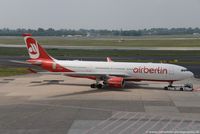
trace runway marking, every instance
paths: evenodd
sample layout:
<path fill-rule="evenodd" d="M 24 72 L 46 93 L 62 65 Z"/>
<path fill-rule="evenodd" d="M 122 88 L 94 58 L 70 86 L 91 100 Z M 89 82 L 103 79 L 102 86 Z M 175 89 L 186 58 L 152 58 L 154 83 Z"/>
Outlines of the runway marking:
<path fill-rule="evenodd" d="M 158 131 L 163 131 L 166 127 L 167 129 L 167 127 L 173 120 L 174 119 L 170 119 L 165 125 L 161 127 Z"/>
<path fill-rule="evenodd" d="M 186 126 L 184 127 L 186 128 L 190 128 L 194 122 L 194 120 L 192 121 Z"/>
<path fill-rule="evenodd" d="M 132 132 L 132 134 L 134 134 L 143 127 L 150 122 L 151 122 L 152 119 L 156 117 L 157 116 L 153 116 L 149 118 L 148 121 L 147 121 L 143 124 L 139 126 L 141 127 L 139 127 Z"/>
<path fill-rule="evenodd" d="M 175 131 L 177 128 L 178 130 L 179 125 L 180 127 L 181 125 L 182 124 L 184 120 L 182 120 L 174 126 L 175 127 L 171 129 Z"/>
<path fill-rule="evenodd" d="M 120 124 L 116 127 L 114 127 L 114 128 L 110 130 L 110 133 L 114 132 L 116 129 L 122 126 L 135 117 L 137 117 L 135 116 L 139 114 L 137 113 L 135 113 L 135 115 L 130 117 L 129 119 Z"/>
<path fill-rule="evenodd" d="M 147 115 L 143 115 L 142 117 L 138 118 L 138 120 L 137 120 L 133 123 L 131 124 L 127 127 L 119 131 L 119 134 L 122 134 L 130 128 L 136 124 L 141 120 L 144 119 L 142 118 L 146 116 Z"/>
<path fill-rule="evenodd" d="M 146 130 L 146 132 L 150 131 L 150 130 L 160 123 L 164 118 L 165 117 L 161 117 L 156 123 Z"/>
<path fill-rule="evenodd" d="M 33 103 L 22 103 L 19 105 L 29 105 L 46 106 L 53 107 L 68 108 L 77 109 L 94 110 L 108 112 L 118 112 L 116 113 L 110 117 L 105 120 L 102 121 L 97 125 L 88 130 L 87 130 L 85 134 L 87 134 L 93 130 L 94 129 L 103 124 L 112 118 L 115 117 L 121 113 L 125 113 L 125 115 L 121 117 L 117 120 L 113 122 L 112 121 L 110 125 L 105 127 L 104 130 L 107 127 L 111 126 L 113 124 L 125 116 L 126 116 L 131 113 L 136 113 L 134 112 L 120 111 L 109 109 L 94 108 L 88 107 L 73 106 L 59 105 L 49 104 Z M 139 117 L 136 121 L 120 130 L 120 131 L 117 132 L 120 134 L 124 134 L 122 133 L 126 131 L 141 120 L 144 119 L 145 115 L 146 116 L 151 114 L 145 113 L 143 116 L 141 111 L 141 117 Z M 146 132 L 150 131 L 152 129 L 161 122 L 162 122 L 162 121 L 165 117 L 160 116 L 162 117 L 156 122 L 155 123 L 155 124 L 146 130 Z M 27 116 L 26 116 L 20 119 L 25 119 L 29 117 L 31 117 L 48 109 L 45 109 Z M 127 122 L 133 118 L 132 116 L 131 118 L 127 119 L 123 124 L 119 124 L 119 126 L 118 126 L 111 131 L 112 132 L 117 128 L 123 125 Z M 191 127 L 194 122 L 195 121 L 193 121 L 188 124 L 183 128 L 188 127 L 186 128 Z M 181 125 L 181 121 L 178 126 L 177 124 L 172 130 L 176 129 L 177 128 Z M 14 121 L 9 124 L 11 124 L 16 122 L 18 121 Z M 136 114 L 134 116 L 138 115 L 140 114 Z M 137 132 L 139 130 L 138 128 Z M 184 119 L 182 122 L 183 123 Z"/>
<path fill-rule="evenodd" d="M 123 112 L 118 112 L 114 114 L 110 117 L 105 120 L 104 120 L 100 122 L 95 126 L 86 131 L 84 134 L 87 134 L 94 129 L 99 126 L 105 123 L 105 122 L 118 115 Z"/>
<path fill-rule="evenodd" d="M 106 125 L 106 126 L 100 129 L 104 130 L 112 125 L 121 119 L 129 114 L 130 113 L 127 113 L 125 114 L 116 120 Z M 98 131 L 97 133 L 99 133 Z"/>

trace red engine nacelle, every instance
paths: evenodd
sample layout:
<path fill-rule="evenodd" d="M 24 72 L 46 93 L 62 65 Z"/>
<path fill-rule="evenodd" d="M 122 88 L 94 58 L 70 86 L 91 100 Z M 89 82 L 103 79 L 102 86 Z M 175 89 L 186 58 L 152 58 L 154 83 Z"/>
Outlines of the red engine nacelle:
<path fill-rule="evenodd" d="M 123 88 L 125 84 L 124 79 L 121 77 L 110 77 L 107 81 L 107 83 L 109 87 L 118 88 Z"/>

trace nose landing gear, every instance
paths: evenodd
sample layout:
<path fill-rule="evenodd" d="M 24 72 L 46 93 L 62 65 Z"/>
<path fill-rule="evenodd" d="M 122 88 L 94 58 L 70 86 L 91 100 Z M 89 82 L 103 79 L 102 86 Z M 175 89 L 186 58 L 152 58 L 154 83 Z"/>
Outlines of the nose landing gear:
<path fill-rule="evenodd" d="M 165 90 L 168 90 L 173 87 L 173 81 L 169 82 L 169 85 L 164 87 Z"/>

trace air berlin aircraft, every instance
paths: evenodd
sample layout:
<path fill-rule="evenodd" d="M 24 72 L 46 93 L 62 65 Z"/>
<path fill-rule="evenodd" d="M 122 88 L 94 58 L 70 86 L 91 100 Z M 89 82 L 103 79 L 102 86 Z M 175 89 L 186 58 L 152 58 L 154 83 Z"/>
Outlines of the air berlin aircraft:
<path fill-rule="evenodd" d="M 168 82 L 171 86 L 174 81 L 178 81 L 193 77 L 193 73 L 188 70 L 184 67 L 176 65 L 171 64 L 155 63 L 140 63 L 118 62 L 114 62 L 108 57 L 107 62 L 87 61 L 81 61 L 73 60 L 75 61 L 63 60 L 59 60 L 55 59 L 48 54 L 38 43 L 35 39 L 31 37 L 31 34 L 23 34 L 24 38 L 28 51 L 30 59 L 26 61 L 30 64 L 39 66 L 48 71 L 49 74 L 61 74 L 67 76 L 75 77 L 80 78 L 86 78 L 91 79 L 96 81 L 92 85 L 91 83 L 91 88 L 98 88 L 98 89 L 106 87 L 113 88 L 123 88 L 126 81 L 149 81 Z"/>

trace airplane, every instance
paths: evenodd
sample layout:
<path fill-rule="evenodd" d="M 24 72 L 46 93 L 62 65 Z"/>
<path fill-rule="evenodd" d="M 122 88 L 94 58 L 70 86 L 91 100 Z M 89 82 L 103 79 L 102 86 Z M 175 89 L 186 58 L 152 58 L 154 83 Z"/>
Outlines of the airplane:
<path fill-rule="evenodd" d="M 156 63 L 144 63 L 116 62 L 112 62 L 111 58 L 107 57 L 107 61 L 103 62 L 104 61 L 89 61 L 67 60 L 58 60 L 49 55 L 39 44 L 32 36 L 31 34 L 23 34 L 25 43 L 30 57 L 26 62 L 30 64 L 39 66 L 45 70 L 50 71 L 45 74 L 59 74 L 79 78 L 84 78 L 91 79 L 95 81 L 95 83 L 91 84 L 90 87 L 99 89 L 107 87 L 110 88 L 124 88 L 127 81 L 137 81 L 135 82 L 143 81 L 147 81 L 168 82 L 170 87 L 174 83 L 172 82 L 183 80 L 194 76 L 194 74 L 186 68 L 181 66 L 172 64 Z"/>

